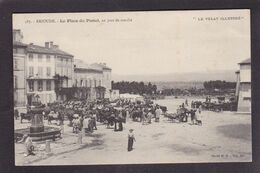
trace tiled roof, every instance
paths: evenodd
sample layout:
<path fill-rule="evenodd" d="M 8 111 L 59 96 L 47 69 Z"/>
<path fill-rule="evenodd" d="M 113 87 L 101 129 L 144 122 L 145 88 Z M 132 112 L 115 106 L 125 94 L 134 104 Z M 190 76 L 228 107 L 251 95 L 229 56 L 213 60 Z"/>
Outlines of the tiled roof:
<path fill-rule="evenodd" d="M 16 46 L 27 47 L 27 44 L 25 44 L 21 42 L 13 41 L 13 46 Z"/>
<path fill-rule="evenodd" d="M 101 70 L 90 68 L 76 68 L 78 67 L 74 68 L 74 71 L 77 72 L 88 72 L 99 73 L 103 73 L 103 71 Z"/>
<path fill-rule="evenodd" d="M 251 58 L 249 58 L 239 63 L 240 64 L 251 64 Z"/>
<path fill-rule="evenodd" d="M 108 67 L 104 64 L 100 63 L 95 63 L 90 65 L 93 66 L 99 67 L 106 70 L 110 70 L 112 69 Z"/>
<path fill-rule="evenodd" d="M 59 49 L 49 48 L 44 47 L 36 45 L 30 44 L 29 43 L 27 50 L 29 52 L 39 53 L 54 54 L 69 56 L 74 56 L 66 52 Z"/>

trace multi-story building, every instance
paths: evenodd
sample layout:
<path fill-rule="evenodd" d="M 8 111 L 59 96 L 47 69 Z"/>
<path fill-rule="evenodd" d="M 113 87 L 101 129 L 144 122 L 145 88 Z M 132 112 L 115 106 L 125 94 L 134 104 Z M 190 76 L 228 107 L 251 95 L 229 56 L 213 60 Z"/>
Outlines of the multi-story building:
<path fill-rule="evenodd" d="M 112 87 L 111 84 L 111 75 L 112 69 L 106 66 L 106 63 L 93 63 L 95 64 L 91 64 L 91 66 L 101 70 L 103 71 L 102 80 L 102 82 L 103 80 L 102 85 L 105 89 L 106 87 L 105 96 L 103 97 L 107 98 L 111 98 Z"/>
<path fill-rule="evenodd" d="M 93 100 L 99 98 L 104 98 L 105 91 L 105 87 L 103 85 L 103 71 L 90 65 L 85 64 L 83 61 L 79 60 L 75 60 L 74 69 L 74 86 L 80 88 L 84 88 L 86 89 L 85 92 L 80 92 L 76 94 L 78 94 L 77 97 Z"/>
<path fill-rule="evenodd" d="M 15 109 L 18 109 L 20 113 L 21 112 L 26 109 L 27 100 L 26 95 L 26 84 L 25 75 L 26 71 L 25 67 L 26 51 L 27 45 L 23 43 L 22 42 L 23 38 L 22 34 L 20 30 L 13 30 L 13 67 L 14 93 L 14 105 Z"/>
<path fill-rule="evenodd" d="M 251 59 L 249 58 L 239 63 L 240 69 L 240 70 L 236 72 L 237 76 L 236 97 L 237 95 L 238 101 L 238 106 L 237 111 L 240 112 L 247 112 L 251 113 Z"/>
<path fill-rule="evenodd" d="M 28 45 L 27 51 L 26 64 L 27 72 L 26 76 L 27 84 L 27 93 L 28 103 L 31 104 L 35 101 L 40 101 L 44 104 L 53 102 L 59 99 L 63 99 L 62 95 L 57 94 L 60 88 L 65 87 L 71 87 L 73 78 L 73 56 L 59 49 L 57 45 L 53 45 L 53 42 L 46 42 L 44 47 L 32 44 L 32 43 Z"/>
<path fill-rule="evenodd" d="M 107 67 L 105 63 L 96 63 L 89 65 L 80 60 L 77 60 L 74 65 L 74 56 L 61 50 L 58 45 L 54 45 L 53 42 L 45 42 L 44 46 L 35 45 L 34 43 L 26 44 L 22 43 L 22 34 L 20 30 L 13 30 L 13 40 L 14 72 L 14 96 L 15 106 L 21 106 L 26 107 L 26 104 L 32 105 L 35 102 L 40 102 L 44 104 L 51 103 L 58 100 L 59 101 L 66 100 L 68 95 L 67 91 L 71 89 L 80 88 L 78 91 L 86 91 L 84 92 L 76 92 L 80 98 L 84 98 L 92 100 L 102 98 L 111 98 L 111 68 Z"/>

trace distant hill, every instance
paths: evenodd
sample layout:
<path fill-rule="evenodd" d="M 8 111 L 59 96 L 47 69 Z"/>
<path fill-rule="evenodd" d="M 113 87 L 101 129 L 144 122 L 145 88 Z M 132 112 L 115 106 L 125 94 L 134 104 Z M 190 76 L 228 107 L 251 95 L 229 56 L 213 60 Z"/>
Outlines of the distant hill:
<path fill-rule="evenodd" d="M 226 70 L 224 71 L 203 72 L 185 73 L 180 74 L 176 73 L 175 74 L 145 75 L 123 75 L 113 74 L 112 76 L 112 80 L 117 81 L 136 81 L 151 82 L 152 84 L 156 84 L 158 89 L 177 88 L 187 89 L 193 87 L 200 88 L 204 88 L 203 83 L 204 81 L 217 80 L 223 80 L 231 82 L 235 82 L 236 80 L 235 72 L 231 70 Z"/>
<path fill-rule="evenodd" d="M 175 89 L 177 88 L 182 89 L 186 89 L 193 88 L 202 89 L 204 88 L 203 83 L 204 82 L 191 82 L 193 81 L 187 82 L 181 82 L 173 81 L 171 82 L 152 82 L 153 85 L 154 83 L 157 87 L 157 90 L 168 89 L 174 88 Z"/>
<path fill-rule="evenodd" d="M 222 71 L 218 71 L 204 72 L 184 73 L 165 74 L 137 75 L 126 75 L 112 74 L 112 80 L 117 81 L 123 81 L 121 80 L 128 81 L 135 81 L 154 82 L 174 82 L 172 81 L 179 82 L 202 82 L 212 80 L 223 80 L 227 81 L 232 82 L 236 81 L 235 71 L 231 70 L 226 70 Z"/>

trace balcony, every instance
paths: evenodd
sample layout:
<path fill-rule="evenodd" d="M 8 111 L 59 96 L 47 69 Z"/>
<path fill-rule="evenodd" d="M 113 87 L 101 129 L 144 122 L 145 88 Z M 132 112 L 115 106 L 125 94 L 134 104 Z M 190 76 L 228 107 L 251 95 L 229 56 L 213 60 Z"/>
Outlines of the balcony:
<path fill-rule="evenodd" d="M 27 80 L 41 80 L 45 79 L 48 80 L 53 79 L 54 81 L 54 78 L 50 76 L 33 76 L 29 75 L 26 79 Z"/>

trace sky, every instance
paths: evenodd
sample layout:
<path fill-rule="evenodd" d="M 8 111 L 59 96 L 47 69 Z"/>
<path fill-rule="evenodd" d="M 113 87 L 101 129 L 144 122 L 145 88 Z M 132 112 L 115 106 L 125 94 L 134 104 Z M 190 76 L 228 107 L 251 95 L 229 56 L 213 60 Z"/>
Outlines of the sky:
<path fill-rule="evenodd" d="M 22 42 L 27 43 L 32 43 L 44 46 L 44 42 L 48 41 L 52 41 L 56 44 L 63 50 L 73 55 L 75 59 L 79 59 L 83 60 L 87 63 L 103 62 L 112 68 L 112 73 L 124 75 L 184 73 L 197 72 L 206 72 L 224 70 L 237 70 L 239 62 L 250 57 L 250 10 L 205 10 L 203 11 L 173 11 L 139 12 L 117 12 L 95 13 L 53 13 L 13 14 L 13 29 L 21 29 L 24 37 Z M 52 23 L 40 22 L 38 21 L 47 19 Z"/>

